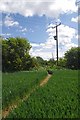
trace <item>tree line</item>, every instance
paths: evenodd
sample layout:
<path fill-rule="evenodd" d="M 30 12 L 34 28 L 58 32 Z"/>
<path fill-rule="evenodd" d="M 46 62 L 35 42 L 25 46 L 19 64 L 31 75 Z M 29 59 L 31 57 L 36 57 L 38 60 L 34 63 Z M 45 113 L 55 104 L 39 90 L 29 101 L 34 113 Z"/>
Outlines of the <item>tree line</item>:
<path fill-rule="evenodd" d="M 52 59 L 48 60 L 49 61 L 45 60 L 44 60 L 40 57 L 39 56 L 35 58 L 36 57 L 31 57 L 31 54 L 30 56 L 29 52 L 31 48 L 32 47 L 27 39 L 23 38 L 15 37 L 17 38 L 11 38 L 3 39 L 5 38 L 0 38 L 0 41 L 2 41 L 2 71 L 5 72 L 21 71 L 25 70 L 38 69 L 40 67 L 52 67 L 56 66 L 56 60 Z M 72 48 L 65 53 L 64 58 L 59 58 L 58 65 L 60 67 L 72 69 L 80 69 L 80 47 L 76 47 Z"/>

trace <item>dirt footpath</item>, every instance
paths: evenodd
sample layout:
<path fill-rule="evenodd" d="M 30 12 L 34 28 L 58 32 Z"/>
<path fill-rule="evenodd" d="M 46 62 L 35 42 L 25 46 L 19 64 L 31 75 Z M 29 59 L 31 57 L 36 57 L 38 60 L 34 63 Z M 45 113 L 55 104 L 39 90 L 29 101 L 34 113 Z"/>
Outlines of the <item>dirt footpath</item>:
<path fill-rule="evenodd" d="M 44 86 L 44 84 L 46 84 L 51 77 L 53 75 L 49 74 L 48 75 L 42 82 L 41 80 L 40 86 Z"/>

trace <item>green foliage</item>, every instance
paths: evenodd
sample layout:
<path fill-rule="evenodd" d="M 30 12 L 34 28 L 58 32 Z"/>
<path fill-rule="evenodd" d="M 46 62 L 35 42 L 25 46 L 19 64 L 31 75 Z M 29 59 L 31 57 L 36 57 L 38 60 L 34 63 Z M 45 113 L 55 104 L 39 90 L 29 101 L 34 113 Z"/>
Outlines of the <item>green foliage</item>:
<path fill-rule="evenodd" d="M 69 70 L 56 70 L 58 71 L 54 71 L 54 73 L 50 80 L 47 82 L 49 83 L 44 86 L 45 87 L 41 87 L 30 96 L 27 101 L 25 101 L 21 104 L 20 104 L 18 108 L 14 109 L 9 115 L 8 118 L 78 118 L 78 94 L 79 96 L 78 89 L 78 71 L 74 70 L 75 71 Z"/>
<path fill-rule="evenodd" d="M 31 90 L 37 86 L 35 85 L 38 85 L 41 80 L 44 79 L 47 74 L 47 72 L 45 71 L 28 71 L 30 72 L 23 71 L 23 72 L 7 73 L 3 73 L 2 76 L 3 80 L 2 78 L 2 89 L 3 87 L 2 92 L 3 97 L 2 95 L 3 98 L 2 101 L 3 108 L 7 107 L 9 105 L 15 101 L 21 98 Z"/>
<path fill-rule="evenodd" d="M 48 66 L 53 67 L 56 63 L 57 62 L 53 59 L 51 59 L 47 62 Z"/>
<path fill-rule="evenodd" d="M 44 59 L 38 56 L 37 58 L 36 56 L 36 60 L 38 64 L 38 66 L 40 66 L 44 67 L 46 65 L 46 61 L 44 60 L 42 60 Z"/>
<path fill-rule="evenodd" d="M 67 68 L 74 69 L 80 69 L 80 47 L 75 47 L 73 48 L 72 48 L 68 51 L 65 53 L 66 65 Z"/>
<path fill-rule="evenodd" d="M 58 62 L 58 66 L 62 67 L 66 67 L 66 59 L 64 58 L 59 58 Z"/>
<path fill-rule="evenodd" d="M 2 68 L 3 72 L 7 71 L 10 72 L 8 71 L 12 72 L 10 71 L 25 70 L 29 70 L 32 64 L 31 65 L 32 60 L 29 54 L 29 51 L 31 47 L 29 41 L 24 38 L 20 38 L 16 37 L 18 38 L 9 38 L 6 40 L 2 40 Z"/>
<path fill-rule="evenodd" d="M 32 60 L 33 69 L 38 69 L 39 68 L 39 64 L 37 59 L 33 57 Z"/>

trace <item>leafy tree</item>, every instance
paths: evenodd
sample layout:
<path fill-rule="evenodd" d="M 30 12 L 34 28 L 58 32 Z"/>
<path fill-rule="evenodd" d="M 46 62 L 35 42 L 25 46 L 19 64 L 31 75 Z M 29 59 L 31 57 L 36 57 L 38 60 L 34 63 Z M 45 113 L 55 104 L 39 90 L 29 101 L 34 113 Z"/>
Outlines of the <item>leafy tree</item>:
<path fill-rule="evenodd" d="M 37 69 L 38 71 L 39 65 L 37 58 L 33 57 L 32 58 L 32 68 Z"/>
<path fill-rule="evenodd" d="M 2 40 L 2 70 L 5 71 L 9 71 L 24 70 L 28 70 L 30 67 L 31 62 L 31 58 L 29 54 L 29 51 L 31 47 L 30 43 L 24 38 L 20 38 L 16 37 L 18 38 L 9 38 L 5 40 Z"/>
<path fill-rule="evenodd" d="M 44 59 L 38 56 L 36 58 L 39 65 L 41 66 L 45 66 L 45 60 L 42 60 Z"/>
<path fill-rule="evenodd" d="M 64 58 L 59 58 L 58 63 L 59 66 L 64 67 L 66 66 L 66 59 Z"/>
<path fill-rule="evenodd" d="M 56 63 L 57 62 L 53 59 L 50 59 L 48 62 L 48 66 L 53 67 Z"/>
<path fill-rule="evenodd" d="M 74 47 L 72 48 L 68 51 L 65 53 L 66 65 L 67 68 L 74 69 L 80 69 L 80 47 Z"/>

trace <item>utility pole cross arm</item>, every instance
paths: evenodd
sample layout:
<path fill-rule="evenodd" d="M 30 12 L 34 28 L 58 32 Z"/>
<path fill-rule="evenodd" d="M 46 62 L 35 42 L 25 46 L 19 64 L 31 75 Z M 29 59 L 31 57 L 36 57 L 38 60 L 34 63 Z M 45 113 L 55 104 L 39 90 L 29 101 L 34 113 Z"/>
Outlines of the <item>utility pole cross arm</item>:
<path fill-rule="evenodd" d="M 54 29 L 55 28 L 61 25 L 61 23 L 59 23 L 59 24 L 53 27 L 50 27 Z"/>

